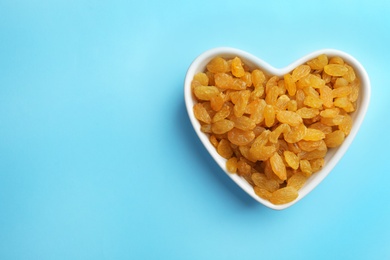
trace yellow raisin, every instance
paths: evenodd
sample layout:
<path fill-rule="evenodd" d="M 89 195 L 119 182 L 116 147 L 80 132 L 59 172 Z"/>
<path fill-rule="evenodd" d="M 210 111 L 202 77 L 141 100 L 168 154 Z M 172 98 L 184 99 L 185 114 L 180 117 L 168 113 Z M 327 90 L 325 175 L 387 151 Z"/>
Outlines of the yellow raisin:
<path fill-rule="evenodd" d="M 270 127 L 274 125 L 275 121 L 275 110 L 273 106 L 271 105 L 266 105 L 264 109 L 264 113 L 265 125 L 268 127 Z"/>
<path fill-rule="evenodd" d="M 235 127 L 245 131 L 249 130 L 253 130 L 255 128 L 256 124 L 253 120 L 246 116 L 242 116 L 240 117 L 235 117 L 231 119 L 234 123 L 234 125 Z"/>
<path fill-rule="evenodd" d="M 303 140 L 310 141 L 317 141 L 321 140 L 325 138 L 325 134 L 320 130 L 311 128 L 308 128 L 304 137 L 303 136 Z"/>
<path fill-rule="evenodd" d="M 253 141 L 255 137 L 255 135 L 253 131 L 246 131 L 236 128 L 234 128 L 228 132 L 228 140 L 232 143 L 236 145 L 246 145 Z"/>
<path fill-rule="evenodd" d="M 306 96 L 303 90 L 301 89 L 297 89 L 295 98 L 296 98 L 297 105 L 297 109 L 302 108 L 304 105 L 304 101 Z"/>
<path fill-rule="evenodd" d="M 201 124 L 200 130 L 205 133 L 210 133 L 208 134 L 212 133 L 211 128 L 211 124 L 203 124 L 202 126 Z"/>
<path fill-rule="evenodd" d="M 358 79 L 354 79 L 356 80 L 351 83 L 351 85 L 352 91 L 348 98 L 350 102 L 354 102 L 357 101 L 359 95 L 360 87 L 360 81 Z"/>
<path fill-rule="evenodd" d="M 279 77 L 277 76 L 272 76 L 271 79 L 270 77 L 266 83 L 265 89 L 267 96 L 272 87 L 278 86 Z M 278 89 L 277 87 L 276 89 Z"/>
<path fill-rule="evenodd" d="M 253 70 L 251 74 L 252 76 L 252 82 L 254 87 L 256 88 L 263 85 L 264 84 L 266 79 L 265 75 L 262 70 L 256 69 L 254 70 Z"/>
<path fill-rule="evenodd" d="M 289 125 L 284 123 L 282 124 L 280 124 L 275 130 L 270 133 L 269 137 L 269 141 L 272 143 L 277 143 L 280 135 L 283 133 L 287 133 L 291 131 L 291 129 Z"/>
<path fill-rule="evenodd" d="M 314 88 L 320 88 L 324 86 L 325 86 L 325 81 L 319 77 L 318 77 L 313 74 L 308 74 L 308 75 L 302 78 L 298 81 L 298 87 L 301 88 L 307 87 L 310 86 Z"/>
<path fill-rule="evenodd" d="M 251 176 L 251 167 L 246 161 L 241 158 L 240 159 L 237 164 L 237 170 L 238 174 L 246 176 Z"/>
<path fill-rule="evenodd" d="M 291 126 L 297 126 L 301 124 L 302 122 L 302 118 L 298 113 L 290 111 L 279 111 L 276 116 L 276 117 L 279 122 L 287 124 Z"/>
<path fill-rule="evenodd" d="M 348 82 L 352 82 L 356 79 L 356 75 L 353 68 L 350 66 L 348 65 L 344 65 L 346 66 L 348 70 L 343 76 L 343 78 L 347 80 Z"/>
<path fill-rule="evenodd" d="M 343 142 L 345 138 L 345 133 L 341 130 L 337 130 L 331 133 L 327 134 L 326 133 L 325 141 L 326 145 L 331 148 L 340 146 Z"/>
<path fill-rule="evenodd" d="M 254 186 L 254 190 L 255 194 L 261 198 L 266 199 L 264 200 L 269 200 L 271 198 L 272 194 L 272 193 L 267 190 L 263 188 L 257 187 L 259 186 Z"/>
<path fill-rule="evenodd" d="M 287 179 L 286 168 L 282 158 L 278 153 L 275 153 L 270 157 L 270 161 L 273 172 L 278 176 L 280 180 L 285 180 Z"/>
<path fill-rule="evenodd" d="M 308 107 L 315 108 L 321 108 L 323 103 L 323 102 L 320 98 L 312 96 L 306 96 L 304 100 L 304 104 L 308 106 Z"/>
<path fill-rule="evenodd" d="M 342 108 L 347 112 L 353 112 L 355 108 L 354 108 L 353 104 L 349 101 L 348 97 L 339 97 L 334 99 L 334 106 L 337 107 Z"/>
<path fill-rule="evenodd" d="M 345 65 L 339 64 L 329 64 L 324 67 L 324 71 L 329 75 L 334 76 L 341 76 L 345 75 L 348 71 L 348 69 Z"/>
<path fill-rule="evenodd" d="M 209 83 L 209 79 L 206 73 L 200 72 L 196 74 L 195 74 L 193 79 L 199 81 L 201 85 L 207 86 Z"/>
<path fill-rule="evenodd" d="M 246 83 L 246 87 L 251 87 L 252 85 L 252 77 L 250 72 L 246 71 L 245 70 L 245 74 L 241 77 L 241 81 L 242 80 Z"/>
<path fill-rule="evenodd" d="M 311 167 L 312 167 L 312 171 L 315 172 L 319 171 L 323 166 L 325 161 L 324 162 L 324 158 L 316 158 L 318 159 L 314 159 L 310 161 Z"/>
<path fill-rule="evenodd" d="M 281 95 L 277 100 L 275 106 L 280 110 L 286 110 L 289 102 L 290 100 L 290 98 L 286 95 Z"/>
<path fill-rule="evenodd" d="M 228 159 L 233 156 L 233 151 L 228 140 L 224 139 L 222 139 L 219 143 L 217 147 L 217 151 L 219 155 L 220 155 L 224 158 Z"/>
<path fill-rule="evenodd" d="M 237 117 L 241 117 L 245 112 L 246 107 L 248 103 L 250 95 L 250 91 L 248 90 L 242 90 L 244 91 L 240 91 L 239 94 L 237 102 L 235 103 L 233 111 L 235 116 Z"/>
<path fill-rule="evenodd" d="M 352 117 L 350 115 L 346 114 L 345 114 L 343 118 L 343 119 L 339 125 L 339 129 L 344 132 L 344 133 L 346 136 L 349 135 L 350 132 L 352 128 Z"/>
<path fill-rule="evenodd" d="M 275 105 L 277 101 L 278 97 L 280 93 L 279 88 L 276 84 L 275 86 L 270 87 L 268 92 L 265 98 L 266 103 L 270 105 Z"/>
<path fill-rule="evenodd" d="M 235 157 L 231 157 L 228 161 L 227 159 L 226 165 L 227 171 L 231 173 L 236 173 L 237 171 L 237 158 Z"/>
<path fill-rule="evenodd" d="M 247 108 L 249 109 L 250 118 L 257 124 L 261 123 L 264 119 L 264 109 L 266 105 L 266 102 L 262 99 L 260 100 L 255 100 L 248 104 Z"/>
<path fill-rule="evenodd" d="M 288 166 L 295 170 L 297 170 L 299 166 L 299 158 L 296 154 L 292 152 L 287 150 L 288 151 L 284 151 L 283 155 L 284 155 L 285 160 Z"/>
<path fill-rule="evenodd" d="M 209 114 L 202 104 L 203 103 L 196 103 L 193 108 L 193 111 L 195 116 L 198 120 L 203 122 L 207 124 L 210 124 L 211 122 L 211 118 Z"/>
<path fill-rule="evenodd" d="M 218 134 L 222 134 L 226 133 L 231 130 L 232 130 L 234 126 L 234 122 L 231 121 L 226 119 L 225 119 L 218 121 L 212 124 L 211 129 L 213 133 Z"/>
<path fill-rule="evenodd" d="M 325 109 L 320 112 L 320 116 L 322 117 L 329 118 L 335 118 L 338 114 L 339 116 L 340 110 L 337 108 L 328 108 L 330 109 Z"/>
<path fill-rule="evenodd" d="M 320 122 L 316 122 L 316 123 L 311 124 L 309 128 L 312 128 L 320 130 L 326 134 L 331 133 L 332 131 L 332 127 L 328 125 L 326 125 Z"/>
<path fill-rule="evenodd" d="M 224 104 L 222 108 L 215 114 L 212 120 L 214 122 L 216 122 L 225 119 L 230 115 L 231 111 L 231 106 L 227 105 L 229 104 Z"/>
<path fill-rule="evenodd" d="M 296 112 L 301 118 L 306 119 L 310 119 L 315 117 L 320 113 L 319 110 L 320 109 L 313 108 L 303 107 L 299 109 Z"/>
<path fill-rule="evenodd" d="M 328 64 L 328 58 L 325 54 L 321 54 L 316 58 L 309 61 L 307 63 L 313 71 L 314 70 L 321 70 L 325 67 L 324 66 Z"/>
<path fill-rule="evenodd" d="M 325 107 L 329 108 L 333 106 L 333 100 L 332 89 L 330 88 L 331 87 L 325 86 L 321 88 L 320 89 L 320 99 L 322 100 L 324 107 Z"/>
<path fill-rule="evenodd" d="M 296 100 L 290 100 L 287 105 L 287 110 L 289 111 L 293 111 L 293 112 L 297 111 L 298 107 L 297 102 Z"/>
<path fill-rule="evenodd" d="M 288 179 L 287 183 L 287 187 L 292 187 L 296 189 L 297 191 L 301 189 L 305 183 L 307 179 L 307 178 L 304 174 L 300 172 L 296 172 Z"/>
<path fill-rule="evenodd" d="M 295 143 L 303 139 L 303 138 L 306 134 L 307 129 L 305 125 L 303 124 L 301 124 L 295 127 L 291 127 L 291 131 L 288 133 L 284 134 L 284 138 L 286 142 L 291 143 Z"/>
<path fill-rule="evenodd" d="M 352 92 L 352 87 L 350 86 L 343 86 L 332 90 L 332 94 L 333 98 L 340 97 L 345 97 L 351 94 Z"/>
<path fill-rule="evenodd" d="M 299 195 L 297 191 L 294 187 L 288 186 L 283 188 L 276 190 L 278 191 L 273 192 L 269 200 L 270 200 L 270 202 L 276 205 L 279 205 L 288 203 L 294 201 L 298 196 Z"/>
<path fill-rule="evenodd" d="M 331 57 L 329 61 L 329 64 L 339 64 L 343 65 L 344 63 L 344 61 L 341 57 L 337 56 L 333 56 L 335 57 Z"/>
<path fill-rule="evenodd" d="M 294 96 L 296 92 L 296 84 L 293 80 L 291 74 L 285 74 L 284 76 L 285 86 L 287 90 L 289 95 L 292 96 Z"/>
<path fill-rule="evenodd" d="M 324 141 L 322 139 L 317 141 L 312 141 L 302 140 L 298 142 L 297 143 L 299 147 L 301 150 L 309 152 L 317 149 L 321 146 Z M 308 131 L 310 129 L 309 127 Z"/>
<path fill-rule="evenodd" d="M 279 189 L 279 184 L 276 180 L 272 179 L 268 179 L 266 175 L 262 173 L 258 173 L 256 172 L 251 175 L 252 180 L 257 187 L 265 189 L 270 192 L 273 192 Z"/>
<path fill-rule="evenodd" d="M 200 100 L 209 100 L 213 97 L 217 96 L 219 93 L 219 91 L 217 87 L 213 86 L 196 86 L 193 90 L 194 93 L 196 97 Z"/>
<path fill-rule="evenodd" d="M 261 161 L 265 161 L 269 159 L 270 157 L 276 153 L 276 150 L 275 146 L 271 145 L 267 146 L 251 146 L 250 151 L 249 149 L 250 157 L 253 158 L 255 160 Z"/>
<path fill-rule="evenodd" d="M 207 65 L 207 70 L 213 73 L 229 72 L 229 66 L 227 61 L 221 57 L 214 57 Z"/>
<path fill-rule="evenodd" d="M 336 79 L 333 85 L 333 88 L 336 89 L 336 88 L 348 86 L 349 82 L 344 78 L 336 78 Z"/>
<path fill-rule="evenodd" d="M 236 57 L 232 60 L 231 65 L 231 70 L 232 74 L 236 77 L 241 77 L 245 75 L 245 71 L 242 65 L 241 59 L 237 57 Z"/>
<path fill-rule="evenodd" d="M 306 176 L 310 176 L 312 174 L 312 170 L 310 162 L 308 160 L 302 159 L 304 160 L 300 160 L 300 169 Z"/>
<path fill-rule="evenodd" d="M 292 75 L 292 80 L 295 82 L 302 78 L 306 76 L 310 73 L 311 69 L 310 66 L 306 65 L 299 65 L 298 67 L 293 70 Z"/>
<path fill-rule="evenodd" d="M 215 73 L 214 76 L 215 86 L 219 88 L 226 89 L 231 89 L 232 87 L 233 81 L 233 77 L 230 75 L 226 73 Z"/>
<path fill-rule="evenodd" d="M 210 101 L 211 108 L 215 111 L 219 111 L 223 106 L 224 102 L 224 98 L 222 93 L 219 93 L 219 94 L 211 98 Z"/>

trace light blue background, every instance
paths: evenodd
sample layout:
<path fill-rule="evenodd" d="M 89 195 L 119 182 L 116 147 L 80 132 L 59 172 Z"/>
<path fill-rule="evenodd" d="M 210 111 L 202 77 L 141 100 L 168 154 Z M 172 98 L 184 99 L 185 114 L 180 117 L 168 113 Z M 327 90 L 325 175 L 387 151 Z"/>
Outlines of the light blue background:
<path fill-rule="evenodd" d="M 0 259 L 390 259 L 390 224 L 389 117 L 390 3 L 386 1 L 191 1 L 98 1 L 76 0 L 40 1 L 0 0 Z M 324 48 L 336 48 L 354 55 L 366 68 L 372 82 L 372 99 L 365 121 L 350 149 L 333 171 L 313 192 L 291 208 L 283 211 L 273 211 L 257 203 L 236 186 L 211 159 L 193 131 L 184 108 L 183 83 L 186 71 L 193 59 L 202 52 L 218 46 L 235 47 L 255 54 L 276 67 L 283 67 L 307 53 Z"/>

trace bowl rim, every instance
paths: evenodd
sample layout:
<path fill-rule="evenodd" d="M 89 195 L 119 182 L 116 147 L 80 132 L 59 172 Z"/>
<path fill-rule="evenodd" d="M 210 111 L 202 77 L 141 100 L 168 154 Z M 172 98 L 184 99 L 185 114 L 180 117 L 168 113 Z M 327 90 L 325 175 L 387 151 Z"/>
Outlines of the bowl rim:
<path fill-rule="evenodd" d="M 369 106 L 371 94 L 371 85 L 369 77 L 366 71 L 360 62 L 350 54 L 340 50 L 328 48 L 317 50 L 304 55 L 283 68 L 276 68 L 254 55 L 240 49 L 229 47 L 218 47 L 207 50 L 196 57 L 190 65 L 187 71 L 184 82 L 184 95 L 186 110 L 194 130 L 206 149 L 214 160 L 227 175 L 252 198 L 265 206 L 274 210 L 280 210 L 287 209 L 301 200 L 317 187 L 329 174 L 346 152 L 360 129 Z M 322 169 L 314 174 L 310 178 L 310 183 L 306 183 L 304 187 L 298 191 L 299 195 L 297 199 L 289 203 L 280 205 L 275 205 L 268 201 L 257 196 L 248 182 L 236 174 L 232 174 L 227 171 L 225 166 L 226 160 L 220 156 L 210 142 L 207 135 L 200 131 L 200 124 L 193 114 L 192 106 L 196 103 L 191 90 L 191 82 L 195 74 L 204 70 L 207 63 L 214 57 L 219 56 L 226 58 L 230 58 L 239 57 L 252 68 L 260 68 L 267 73 L 273 75 L 281 76 L 292 71 L 296 67 L 301 64 L 320 55 L 321 54 L 326 54 L 331 57 L 336 56 L 342 57 L 347 63 L 353 67 L 360 80 L 360 90 L 357 109 L 353 114 L 353 125 L 350 133 L 346 138 L 342 145 L 333 150 L 333 154 L 330 154 L 327 161 Z"/>

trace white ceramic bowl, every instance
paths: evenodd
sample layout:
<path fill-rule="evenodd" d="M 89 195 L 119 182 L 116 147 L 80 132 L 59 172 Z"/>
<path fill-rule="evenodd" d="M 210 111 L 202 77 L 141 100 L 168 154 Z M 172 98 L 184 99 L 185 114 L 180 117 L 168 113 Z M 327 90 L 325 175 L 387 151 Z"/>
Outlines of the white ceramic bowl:
<path fill-rule="evenodd" d="M 273 67 L 259 58 L 251 54 L 238 49 L 224 47 L 220 47 L 206 51 L 197 57 L 190 66 L 187 72 L 184 85 L 184 94 L 185 102 L 189 118 L 199 138 L 211 156 L 228 176 L 249 195 L 257 201 L 266 206 L 272 209 L 281 210 L 289 207 L 296 203 L 312 191 L 331 171 L 346 152 L 356 135 L 362 123 L 369 105 L 370 97 L 370 83 L 369 78 L 364 68 L 357 60 L 347 53 L 338 50 L 330 49 L 324 49 L 313 52 L 299 59 L 282 69 L 278 69 Z M 233 58 L 237 56 L 241 58 L 245 64 L 249 65 L 252 69 L 256 68 L 260 68 L 270 75 L 274 75 L 281 76 L 292 71 L 297 66 L 320 55 L 326 53 L 329 57 L 334 56 L 340 56 L 355 69 L 355 73 L 361 79 L 361 88 L 357 105 L 357 110 L 351 115 L 353 119 L 353 126 L 350 133 L 340 147 L 329 149 L 325 159 L 324 167 L 319 171 L 311 176 L 299 192 L 298 198 L 292 202 L 282 205 L 275 205 L 257 196 L 249 183 L 241 177 L 236 174 L 228 173 L 226 169 L 226 159 L 222 158 L 211 144 L 206 134 L 200 131 L 200 124 L 193 114 L 193 106 L 196 102 L 191 92 L 191 82 L 195 74 L 204 71 L 208 62 L 217 55 L 226 58 Z"/>

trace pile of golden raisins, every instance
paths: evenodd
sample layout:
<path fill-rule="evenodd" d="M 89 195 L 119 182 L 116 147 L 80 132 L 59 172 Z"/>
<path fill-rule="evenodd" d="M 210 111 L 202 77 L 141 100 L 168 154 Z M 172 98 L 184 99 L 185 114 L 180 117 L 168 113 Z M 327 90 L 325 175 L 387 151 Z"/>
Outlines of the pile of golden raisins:
<path fill-rule="evenodd" d="M 356 76 L 353 68 L 340 57 L 330 57 L 323 54 L 299 66 L 282 77 L 268 75 L 258 68 L 252 70 L 238 57 L 231 59 L 216 57 L 209 62 L 205 71 L 195 74 L 190 87 L 197 102 L 193 108 L 194 114 L 201 124 L 201 131 L 209 135 L 209 140 L 223 158 L 227 158 L 226 167 L 229 172 L 238 174 L 252 185 L 256 194 L 276 205 L 290 202 L 298 198 L 298 191 L 305 183 L 308 177 L 323 167 L 327 149 L 339 146 L 350 132 L 352 125 L 352 119 L 349 113 L 355 111 L 361 83 Z"/>

